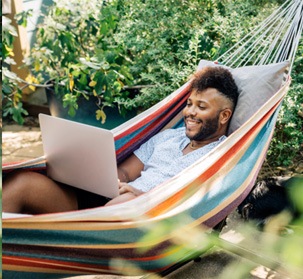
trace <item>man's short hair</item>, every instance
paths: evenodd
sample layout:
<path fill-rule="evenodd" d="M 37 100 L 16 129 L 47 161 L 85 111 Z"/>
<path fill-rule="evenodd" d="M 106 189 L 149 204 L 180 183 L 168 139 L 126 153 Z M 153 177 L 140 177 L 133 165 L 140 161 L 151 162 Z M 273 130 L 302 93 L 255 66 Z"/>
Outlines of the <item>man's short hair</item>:
<path fill-rule="evenodd" d="M 200 92 L 208 88 L 215 88 L 223 95 L 231 101 L 233 105 L 233 110 L 237 103 L 239 93 L 238 88 L 230 71 L 223 67 L 212 67 L 208 66 L 200 70 L 195 73 L 192 81 L 190 87 L 190 91 L 194 90 L 194 89 Z"/>

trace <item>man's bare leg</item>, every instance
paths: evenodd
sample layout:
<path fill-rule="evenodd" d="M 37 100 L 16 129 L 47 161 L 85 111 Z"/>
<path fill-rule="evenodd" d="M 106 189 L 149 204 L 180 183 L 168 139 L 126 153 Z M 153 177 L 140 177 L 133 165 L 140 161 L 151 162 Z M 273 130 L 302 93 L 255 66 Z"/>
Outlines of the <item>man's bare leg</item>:
<path fill-rule="evenodd" d="M 9 177 L 3 182 L 2 199 L 3 212 L 7 212 L 37 214 L 59 212 L 69 211 L 78 209 L 77 197 L 74 191 L 70 188 L 58 184 L 44 175 L 33 172 L 18 172 Z"/>

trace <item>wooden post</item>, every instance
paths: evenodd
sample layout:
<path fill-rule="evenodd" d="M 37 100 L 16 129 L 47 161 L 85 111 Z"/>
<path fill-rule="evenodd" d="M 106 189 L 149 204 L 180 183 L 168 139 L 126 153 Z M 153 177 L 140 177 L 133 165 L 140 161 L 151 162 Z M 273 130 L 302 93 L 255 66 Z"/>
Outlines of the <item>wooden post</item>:
<path fill-rule="evenodd" d="M 14 59 L 16 63 L 16 65 L 11 65 L 10 67 L 11 71 L 15 72 L 20 78 L 24 79 L 28 76 L 29 72 L 28 68 L 24 67 L 20 68 L 20 67 L 23 63 L 23 59 L 29 54 L 30 48 L 29 41 L 28 43 L 27 31 L 25 27 L 20 26 L 19 27 L 14 18 L 15 15 L 23 11 L 23 5 L 22 0 L 11 0 L 11 13 L 6 15 L 6 16 L 12 20 L 12 25 L 16 28 L 18 35 L 19 36 L 15 38 L 13 48 L 14 46 Z"/>

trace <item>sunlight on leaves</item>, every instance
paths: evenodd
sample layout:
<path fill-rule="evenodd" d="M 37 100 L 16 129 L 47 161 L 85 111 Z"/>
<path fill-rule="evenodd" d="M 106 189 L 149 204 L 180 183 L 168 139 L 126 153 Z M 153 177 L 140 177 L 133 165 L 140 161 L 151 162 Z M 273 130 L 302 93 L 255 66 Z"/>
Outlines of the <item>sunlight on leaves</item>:
<path fill-rule="evenodd" d="M 96 116 L 97 120 L 100 120 L 101 118 L 101 123 L 104 124 L 106 120 L 106 116 L 105 112 L 101 109 L 100 109 L 96 111 Z"/>

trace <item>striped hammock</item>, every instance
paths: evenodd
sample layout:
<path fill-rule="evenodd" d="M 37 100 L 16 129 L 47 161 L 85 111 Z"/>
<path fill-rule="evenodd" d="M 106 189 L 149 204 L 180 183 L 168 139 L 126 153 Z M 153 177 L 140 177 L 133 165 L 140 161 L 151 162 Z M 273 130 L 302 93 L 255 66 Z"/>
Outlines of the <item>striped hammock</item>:
<path fill-rule="evenodd" d="M 31 216 L 25 215 L 9 216 L 3 220 L 3 257 L 2 265 L 4 278 L 59 278 L 84 274 L 141 274 L 163 271 L 178 262 L 193 258 L 202 251 L 193 247 L 188 247 L 177 240 L 180 233 L 188 234 L 196 228 L 206 231 L 218 224 L 242 202 L 252 188 L 265 157 L 273 132 L 280 105 L 287 92 L 290 82 L 288 77 L 262 106 L 223 142 L 208 154 L 177 175 L 148 192 L 130 201 L 112 206 L 69 212 Z M 118 163 L 122 161 L 144 142 L 160 131 L 169 127 L 179 127 L 182 123 L 181 112 L 188 95 L 189 82 L 153 107 L 113 130 L 115 137 L 116 150 Z M 296 21 L 296 16 L 302 16 L 302 1 L 285 1 L 289 3 L 275 13 L 293 9 L 294 14 L 287 26 L 288 33 L 294 30 L 300 34 L 302 30 L 302 20 Z M 16 167 L 39 171 L 45 171 L 45 164 L 40 162 L 6 167 L 7 173 Z M 273 63 L 292 58 L 295 52 L 294 44 L 298 43 L 294 38 L 286 57 L 273 58 L 269 56 Z M 220 59 L 225 65 L 240 66 L 232 63 L 225 63 L 230 57 Z M 272 25 L 275 29 L 278 23 L 274 21 Z M 244 45 L 240 43 L 240 48 Z"/>

